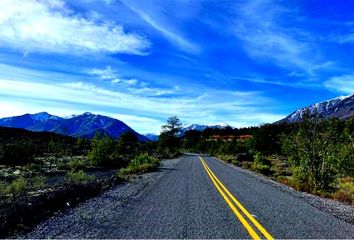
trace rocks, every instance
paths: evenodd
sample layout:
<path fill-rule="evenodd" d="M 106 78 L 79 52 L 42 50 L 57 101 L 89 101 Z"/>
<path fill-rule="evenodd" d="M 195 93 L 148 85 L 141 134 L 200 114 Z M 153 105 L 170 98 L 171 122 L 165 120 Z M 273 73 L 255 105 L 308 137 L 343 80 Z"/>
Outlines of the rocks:
<path fill-rule="evenodd" d="M 14 232 L 12 233 L 20 232 L 32 226 L 46 216 L 48 216 L 52 213 L 65 208 L 71 207 L 79 202 L 99 194 L 103 191 L 118 183 L 118 181 L 113 176 L 112 178 L 100 180 L 88 183 L 76 184 L 65 184 L 59 185 L 54 188 L 36 192 L 23 197 L 19 197 L 10 202 L 3 203 L 0 207 L 0 217 L 2 220 L 0 224 L 0 238 L 6 237 L 8 232 Z"/>
<path fill-rule="evenodd" d="M 141 195 L 148 191 L 155 181 L 161 177 L 172 168 L 174 164 L 179 163 L 178 158 L 173 160 L 163 160 L 161 166 L 157 172 L 146 173 L 137 177 L 136 177 L 129 182 L 125 182 L 105 192 L 100 196 L 90 199 L 76 207 L 70 209 L 61 215 L 57 215 L 52 218 L 45 221 L 36 227 L 34 231 L 25 235 L 15 236 L 22 238 L 43 238 L 44 235 L 47 238 L 75 238 L 79 233 L 84 234 L 92 231 L 92 224 L 97 225 L 97 224 L 106 222 L 108 217 L 117 215 L 120 212 L 124 210 L 122 209 L 136 200 Z M 88 234 L 86 238 L 91 237 Z"/>

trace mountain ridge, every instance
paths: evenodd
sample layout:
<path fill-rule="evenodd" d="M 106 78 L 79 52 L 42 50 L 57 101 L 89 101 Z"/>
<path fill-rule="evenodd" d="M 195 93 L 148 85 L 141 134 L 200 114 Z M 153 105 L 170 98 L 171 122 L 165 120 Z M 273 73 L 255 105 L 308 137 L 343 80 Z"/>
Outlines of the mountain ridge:
<path fill-rule="evenodd" d="M 289 123 L 300 122 L 305 112 L 309 111 L 311 115 L 317 113 L 320 117 L 325 119 L 336 118 L 343 120 L 347 119 L 354 115 L 354 94 L 346 96 L 341 96 L 313 104 L 303 108 L 301 108 L 293 112 L 286 117 L 274 123 Z"/>
<path fill-rule="evenodd" d="M 37 132 L 52 132 L 73 137 L 92 138 L 98 132 L 101 134 L 106 134 L 116 139 L 126 132 L 131 132 L 135 134 L 140 141 L 148 141 L 148 138 L 138 133 L 122 121 L 109 117 L 101 115 L 97 115 L 87 112 L 80 115 L 75 115 L 68 118 L 64 118 L 53 115 L 46 112 L 39 112 L 41 113 L 30 114 L 26 114 L 18 116 L 4 118 L 0 119 L 0 126 L 6 127 L 19 128 Z"/>

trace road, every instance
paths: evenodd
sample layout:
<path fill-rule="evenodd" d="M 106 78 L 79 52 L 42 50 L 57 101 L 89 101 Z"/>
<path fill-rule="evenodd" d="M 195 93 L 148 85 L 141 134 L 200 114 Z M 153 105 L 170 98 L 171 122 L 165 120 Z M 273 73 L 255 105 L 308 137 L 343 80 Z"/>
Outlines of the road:
<path fill-rule="evenodd" d="M 290 194 L 260 180 L 255 176 L 244 171 L 230 166 L 210 157 L 200 157 L 196 155 L 187 155 L 169 168 L 164 169 L 162 175 L 148 186 L 143 188 L 135 198 L 131 198 L 127 204 L 121 205 L 115 204 L 116 199 L 111 194 L 100 196 L 106 201 L 87 203 L 90 208 L 95 207 L 91 212 L 87 213 L 88 217 L 75 218 L 80 210 L 80 206 L 69 215 L 56 217 L 42 224 L 26 236 L 32 238 L 46 238 L 50 237 L 61 238 L 193 238 L 244 238 L 265 239 L 278 238 L 354 238 L 354 226 L 316 208 L 309 204 L 305 200 Z"/>

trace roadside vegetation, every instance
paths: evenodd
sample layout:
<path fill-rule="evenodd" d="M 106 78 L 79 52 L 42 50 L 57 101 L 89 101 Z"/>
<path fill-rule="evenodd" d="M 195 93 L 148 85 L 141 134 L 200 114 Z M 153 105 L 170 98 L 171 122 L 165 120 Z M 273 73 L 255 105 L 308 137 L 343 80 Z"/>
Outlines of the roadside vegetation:
<path fill-rule="evenodd" d="M 262 126 L 239 129 L 233 129 L 229 127 L 222 129 L 207 129 L 202 132 L 190 131 L 186 133 L 183 139 L 183 146 L 185 151 L 205 153 L 209 154 L 234 165 L 245 168 L 264 175 L 299 190 L 326 197 L 336 199 L 354 205 L 354 117 L 346 121 L 341 121 L 337 119 L 323 120 L 316 114 L 305 113 L 303 122 L 292 124 L 267 124 Z"/>
<path fill-rule="evenodd" d="M 45 132 L 31 132 L 26 130 L 0 127 L 0 205 L 7 204 L 17 197 L 36 194 L 40 191 L 44 192 L 49 189 L 64 186 L 69 187 L 73 184 L 85 184 L 107 178 L 134 175 L 156 170 L 162 158 L 171 158 L 176 156 L 180 153 L 181 145 L 179 134 L 182 125 L 177 117 L 171 117 L 163 127 L 159 142 L 141 142 L 134 133 L 128 131 L 121 135 L 119 139 L 114 139 L 107 135 L 96 134 L 92 140 L 71 137 Z"/>
<path fill-rule="evenodd" d="M 3 220 L 0 224 L 0 237 L 5 237 L 7 232 L 13 229 L 19 229 L 23 226 L 33 224 L 32 219 L 40 215 L 56 211 L 66 206 L 70 206 L 69 202 L 75 202 L 92 196 L 124 180 L 143 173 L 157 170 L 161 158 L 171 158 L 180 154 L 182 143 L 179 133 L 182 125 L 177 117 L 170 117 L 162 128 L 162 132 L 158 142 L 141 142 L 134 133 L 128 131 L 116 139 L 97 133 L 92 140 L 71 137 L 45 132 L 35 132 L 19 129 L 0 127 L 0 210 L 0 216 Z"/>
<path fill-rule="evenodd" d="M 146 153 L 145 153 L 138 155 L 129 163 L 127 167 L 123 168 L 122 168 L 118 171 L 117 176 L 121 178 L 124 178 L 130 175 L 137 174 L 154 171 L 156 170 L 160 163 L 160 161 L 156 158 Z"/>
<path fill-rule="evenodd" d="M 0 127 L 0 216 L 2 220 L 0 224 L 0 237 L 6 237 L 8 231 L 21 229 L 25 226 L 33 224 L 32 218 L 70 206 L 72 202 L 76 202 L 97 194 L 123 180 L 117 173 L 124 172 L 131 175 L 155 170 L 159 163 L 159 159 L 163 156 L 157 152 L 158 142 L 140 142 L 133 133 L 127 132 L 118 139 L 113 139 L 109 136 L 97 134 L 92 140 L 64 136 L 52 133 L 31 132 L 26 130 Z"/>
<path fill-rule="evenodd" d="M 27 131 L 22 129 L 0 128 L 0 210 L 0 216 L 3 220 L 0 224 L 0 232 L 5 232 L 18 224 L 25 224 L 25 218 L 30 224 L 32 218 L 38 211 L 43 212 L 55 211 L 70 201 L 77 201 L 99 193 L 119 182 L 141 173 L 154 171 L 158 168 L 161 159 L 177 157 L 183 152 L 205 153 L 237 166 L 245 168 L 266 176 L 299 190 L 342 201 L 354 205 L 354 117 L 347 121 L 331 120 L 320 120 L 319 116 L 307 113 L 302 123 L 290 124 L 268 124 L 258 127 L 240 128 L 208 128 L 203 131 L 192 130 L 182 133 L 182 124 L 177 116 L 170 117 L 162 128 L 158 141 L 140 142 L 134 133 L 126 132 L 118 140 L 106 135 L 96 134 L 92 140 L 64 136 L 52 133 Z"/>

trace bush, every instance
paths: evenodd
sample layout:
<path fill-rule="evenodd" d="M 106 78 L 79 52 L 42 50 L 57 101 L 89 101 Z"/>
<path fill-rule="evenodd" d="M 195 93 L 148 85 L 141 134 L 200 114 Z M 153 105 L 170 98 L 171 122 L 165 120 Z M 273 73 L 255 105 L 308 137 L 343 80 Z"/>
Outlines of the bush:
<path fill-rule="evenodd" d="M 339 180 L 338 190 L 334 193 L 332 195 L 333 198 L 338 200 L 341 201 L 346 202 L 352 205 L 354 205 L 354 179 L 350 177 L 346 177 L 348 178 L 343 178 Z"/>
<path fill-rule="evenodd" d="M 131 162 L 129 165 L 130 166 L 134 166 L 132 167 L 138 166 L 144 164 L 155 164 L 159 163 L 159 160 L 154 157 L 149 155 L 150 154 L 144 153 L 136 156 L 135 157 Z"/>
<path fill-rule="evenodd" d="M 9 193 L 8 183 L 1 181 L 0 182 L 0 198 L 6 197 Z"/>
<path fill-rule="evenodd" d="M 237 163 L 236 157 L 232 155 L 222 154 L 218 154 L 217 157 L 222 160 L 226 162 L 231 163 L 236 165 Z"/>
<path fill-rule="evenodd" d="M 255 158 L 254 156 L 254 161 L 251 166 L 251 170 L 258 172 L 267 176 L 271 175 L 272 173 L 271 166 L 271 162 L 267 159 L 260 153 L 256 153 Z"/>
<path fill-rule="evenodd" d="M 30 188 L 28 181 L 24 178 L 23 177 L 19 177 L 11 182 L 11 183 L 8 187 L 8 192 L 14 196 L 17 196 L 25 194 Z"/>
<path fill-rule="evenodd" d="M 127 175 L 136 174 L 141 174 L 145 172 L 148 172 L 156 170 L 159 164 L 159 160 L 154 157 L 151 156 L 146 153 L 142 154 L 140 154 L 135 157 L 126 168 L 119 169 L 118 174 L 117 172 L 118 177 L 123 177 Z"/>
<path fill-rule="evenodd" d="M 69 168 L 73 171 L 77 171 L 83 169 L 85 166 L 84 161 L 83 163 L 82 159 L 76 158 L 74 159 L 72 159 L 68 164 Z"/>
<path fill-rule="evenodd" d="M 247 162 L 245 161 L 241 163 L 242 168 L 249 169 L 251 168 L 252 164 L 251 162 Z"/>
<path fill-rule="evenodd" d="M 31 189 L 34 190 L 44 189 L 46 186 L 46 182 L 47 178 L 43 176 L 37 176 L 32 179 L 31 180 Z"/>
<path fill-rule="evenodd" d="M 9 195 L 11 195 L 14 197 L 20 196 L 26 194 L 28 191 L 42 189 L 46 187 L 46 178 L 42 176 L 37 176 L 29 180 L 22 177 L 20 177 L 16 179 L 9 183 L 1 181 L 0 182 L 0 198 L 3 198 Z"/>
<path fill-rule="evenodd" d="M 94 176 L 90 176 L 86 174 L 83 170 L 80 170 L 76 172 L 72 171 L 66 174 L 66 178 L 69 183 L 85 183 L 93 181 L 95 178 Z"/>
<path fill-rule="evenodd" d="M 102 138 L 100 138 L 99 134 L 96 134 L 94 138 L 92 140 L 91 145 L 92 149 L 88 152 L 88 159 L 90 163 L 97 166 L 110 167 L 117 167 L 119 164 L 118 158 L 116 152 L 116 148 L 117 150 L 116 144 L 114 140 L 108 136 L 106 136 Z"/>

